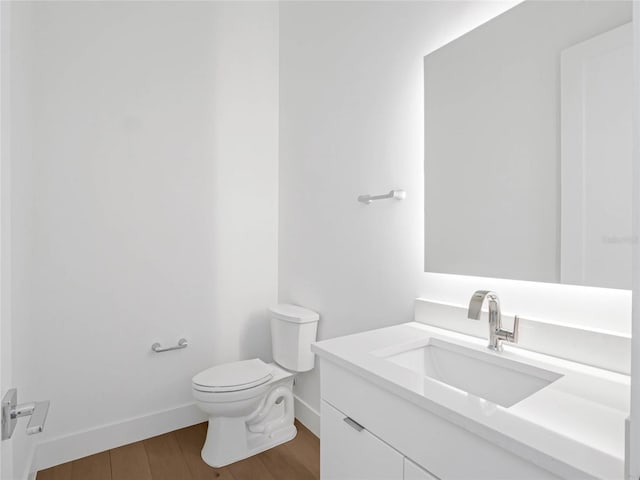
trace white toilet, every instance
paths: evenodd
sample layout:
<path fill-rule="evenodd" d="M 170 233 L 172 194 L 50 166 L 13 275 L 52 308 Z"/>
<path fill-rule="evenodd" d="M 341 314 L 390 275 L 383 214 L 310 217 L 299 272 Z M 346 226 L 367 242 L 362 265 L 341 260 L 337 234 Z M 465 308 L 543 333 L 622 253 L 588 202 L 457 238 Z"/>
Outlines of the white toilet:
<path fill-rule="evenodd" d="M 193 393 L 199 407 L 209 415 L 208 433 L 201 454 L 204 461 L 211 466 L 220 467 L 243 459 L 293 439 L 297 432 L 294 424 L 294 410 L 292 388 L 295 373 L 313 370 L 315 357 L 309 347 L 316 339 L 318 313 L 295 305 L 281 304 L 270 309 L 272 345 L 274 363 L 265 363 L 258 358 L 218 365 L 196 374 L 192 380 Z"/>

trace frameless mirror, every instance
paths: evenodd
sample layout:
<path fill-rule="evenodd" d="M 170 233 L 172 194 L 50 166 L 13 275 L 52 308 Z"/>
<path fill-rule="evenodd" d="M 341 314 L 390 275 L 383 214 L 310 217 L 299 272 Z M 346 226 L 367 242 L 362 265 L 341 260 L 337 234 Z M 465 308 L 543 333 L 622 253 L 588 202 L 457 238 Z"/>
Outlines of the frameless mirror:
<path fill-rule="evenodd" d="M 425 57 L 425 271 L 631 289 L 631 226 L 632 76 L 632 6 L 630 1 L 538 1 L 528 0 Z"/>

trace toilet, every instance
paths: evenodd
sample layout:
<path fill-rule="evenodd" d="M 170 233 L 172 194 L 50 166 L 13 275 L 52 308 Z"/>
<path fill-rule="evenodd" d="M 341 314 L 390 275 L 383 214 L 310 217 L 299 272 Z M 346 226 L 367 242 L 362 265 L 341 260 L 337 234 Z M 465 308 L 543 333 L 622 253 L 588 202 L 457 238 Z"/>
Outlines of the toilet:
<path fill-rule="evenodd" d="M 319 317 L 318 313 L 296 305 L 281 304 L 269 309 L 274 363 L 266 363 L 257 358 L 218 365 L 196 374 L 192 380 L 193 395 L 199 408 L 209 416 L 208 431 L 201 455 L 203 460 L 212 467 L 221 467 L 246 458 L 293 439 L 297 433 L 294 423 L 294 406 L 292 388 L 295 374 L 313 369 L 316 356 L 310 350 L 311 343 L 315 341 Z"/>

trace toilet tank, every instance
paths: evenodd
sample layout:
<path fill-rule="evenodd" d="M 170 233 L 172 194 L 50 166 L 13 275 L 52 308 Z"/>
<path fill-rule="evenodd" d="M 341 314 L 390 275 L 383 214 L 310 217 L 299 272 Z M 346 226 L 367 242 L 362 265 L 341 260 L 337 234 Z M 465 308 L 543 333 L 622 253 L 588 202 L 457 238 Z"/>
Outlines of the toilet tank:
<path fill-rule="evenodd" d="M 317 325 L 319 318 L 319 313 L 296 305 L 286 304 L 280 304 L 269 309 L 271 316 L 271 330 L 273 359 L 278 364 L 288 370 L 296 372 L 310 371 L 314 366 L 315 356 L 310 350 L 311 343 L 316 342 Z"/>

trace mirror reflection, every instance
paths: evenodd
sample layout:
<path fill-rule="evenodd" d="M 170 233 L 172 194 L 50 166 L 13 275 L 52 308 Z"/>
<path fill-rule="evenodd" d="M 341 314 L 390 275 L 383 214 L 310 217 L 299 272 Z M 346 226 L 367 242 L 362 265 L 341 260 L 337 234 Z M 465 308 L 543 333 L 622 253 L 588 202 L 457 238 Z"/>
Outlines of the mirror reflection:
<path fill-rule="evenodd" d="M 425 271 L 631 289 L 631 236 L 632 58 L 631 1 L 536 1 L 528 0 L 425 57 Z"/>

